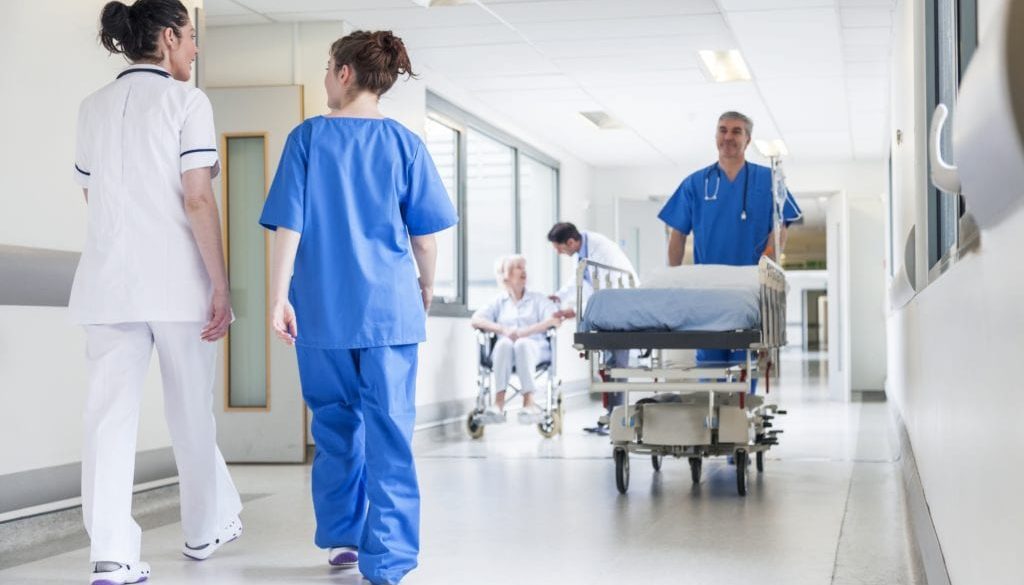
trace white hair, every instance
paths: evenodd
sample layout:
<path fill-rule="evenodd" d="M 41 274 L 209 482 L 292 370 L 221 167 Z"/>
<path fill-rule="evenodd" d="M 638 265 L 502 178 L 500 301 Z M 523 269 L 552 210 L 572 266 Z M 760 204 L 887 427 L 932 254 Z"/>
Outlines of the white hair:
<path fill-rule="evenodd" d="M 504 287 L 506 278 L 509 272 L 510 267 L 516 264 L 522 264 L 525 269 L 526 261 L 525 255 L 517 254 L 510 254 L 498 258 L 495 262 L 494 269 L 497 282 L 500 287 Z"/>

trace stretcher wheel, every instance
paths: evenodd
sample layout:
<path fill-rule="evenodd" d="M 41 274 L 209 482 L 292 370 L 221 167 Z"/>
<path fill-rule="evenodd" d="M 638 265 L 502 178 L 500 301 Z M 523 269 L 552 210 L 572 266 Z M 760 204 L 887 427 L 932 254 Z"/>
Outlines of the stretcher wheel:
<path fill-rule="evenodd" d="M 701 479 L 702 469 L 702 457 L 690 457 L 688 460 L 690 466 L 692 483 L 699 484 Z"/>
<path fill-rule="evenodd" d="M 468 434 L 474 439 L 479 439 L 484 435 L 485 426 L 476 421 L 478 413 L 474 411 L 468 414 L 466 421 L 466 426 Z"/>
<path fill-rule="evenodd" d="M 615 464 L 615 469 L 616 487 L 621 494 L 626 494 L 629 484 L 629 461 L 628 454 L 625 449 L 617 448 L 613 452 L 613 456 Z"/>
<path fill-rule="evenodd" d="M 735 452 L 734 458 L 736 473 L 738 495 L 742 496 L 747 496 L 747 477 L 748 453 L 744 450 L 739 450 Z"/>
<path fill-rule="evenodd" d="M 651 458 L 652 462 L 652 466 L 655 472 L 660 472 L 661 468 L 662 468 L 663 456 L 659 455 L 652 455 Z"/>
<path fill-rule="evenodd" d="M 758 473 L 762 473 L 764 470 L 764 452 L 759 450 L 756 454 L 756 468 Z"/>

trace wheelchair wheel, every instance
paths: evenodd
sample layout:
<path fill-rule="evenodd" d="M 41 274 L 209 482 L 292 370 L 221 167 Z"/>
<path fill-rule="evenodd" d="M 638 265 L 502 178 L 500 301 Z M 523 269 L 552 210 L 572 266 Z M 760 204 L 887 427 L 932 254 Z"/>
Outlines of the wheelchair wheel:
<path fill-rule="evenodd" d="M 474 439 L 478 439 L 482 437 L 484 433 L 485 427 L 484 425 L 479 423 L 476 418 L 479 414 L 475 411 L 471 411 L 468 415 L 466 421 L 466 426 L 468 434 Z"/>
<path fill-rule="evenodd" d="M 655 454 L 651 456 L 652 466 L 655 472 L 660 472 L 661 468 L 662 468 L 663 456 Z"/>
<path fill-rule="evenodd" d="M 558 410 L 553 410 L 550 415 L 541 422 L 536 425 L 541 435 L 545 438 L 551 438 L 560 432 L 561 426 L 560 416 Z"/>
<path fill-rule="evenodd" d="M 613 456 L 615 464 L 615 471 L 616 487 L 621 494 L 626 494 L 629 484 L 629 459 L 627 451 L 622 448 L 615 448 L 613 452 Z"/>

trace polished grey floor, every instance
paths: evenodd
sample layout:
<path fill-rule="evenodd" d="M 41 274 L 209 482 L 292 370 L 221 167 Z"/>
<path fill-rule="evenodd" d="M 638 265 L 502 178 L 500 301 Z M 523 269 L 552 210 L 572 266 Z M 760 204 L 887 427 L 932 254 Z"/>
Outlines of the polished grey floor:
<path fill-rule="evenodd" d="M 630 492 L 625 497 L 616 492 L 608 439 L 585 434 L 579 429 L 593 421 L 600 409 L 585 396 L 572 399 L 564 436 L 546 441 L 532 428 L 511 423 L 488 428 L 484 440 L 470 441 L 459 424 L 418 432 L 415 441 L 423 497 L 421 566 L 403 582 L 410 584 L 631 583 L 900 585 L 922 583 L 907 531 L 895 442 L 885 402 L 828 402 L 821 356 L 787 353 L 781 383 L 770 395 L 791 413 L 779 421 L 785 432 L 781 445 L 769 452 L 765 473 L 752 479 L 748 498 L 736 496 L 734 470 L 723 460 L 707 460 L 701 485 L 692 485 L 686 460 L 666 460 L 661 473 L 654 473 L 646 456 L 633 458 Z M 358 584 L 359 573 L 327 570 L 324 553 L 313 546 L 308 466 L 233 466 L 232 472 L 246 500 L 244 535 L 204 563 L 189 562 L 177 553 L 181 538 L 172 489 L 166 489 L 165 506 L 151 504 L 139 520 L 144 527 L 144 555 L 153 567 L 153 584 L 316 583 Z M 0 563 L 0 583 L 39 584 L 87 582 L 87 557 L 84 535 L 79 532 L 56 541 L 44 539 Z"/>

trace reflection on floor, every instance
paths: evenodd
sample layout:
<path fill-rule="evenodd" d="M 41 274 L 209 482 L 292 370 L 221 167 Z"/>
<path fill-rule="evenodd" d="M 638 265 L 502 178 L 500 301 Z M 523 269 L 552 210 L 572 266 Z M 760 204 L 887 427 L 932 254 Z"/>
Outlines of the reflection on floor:
<path fill-rule="evenodd" d="M 922 582 L 906 529 L 893 434 L 886 403 L 837 403 L 827 400 L 825 363 L 820 355 L 786 354 L 782 382 L 770 395 L 791 413 L 778 421 L 785 432 L 781 445 L 769 452 L 764 475 L 751 478 L 748 498 L 736 496 L 734 470 L 723 460 L 707 460 L 701 485 L 692 486 L 686 460 L 666 460 L 660 474 L 650 470 L 649 458 L 636 456 L 628 496 L 616 492 L 608 440 L 580 431 L 597 417 L 600 407 L 585 396 L 571 401 L 563 437 L 543 440 L 534 428 L 510 423 L 487 429 L 484 439 L 472 441 L 458 424 L 417 433 L 415 441 L 423 498 L 421 565 L 403 584 L 691 583 L 696 584 L 912 584 Z M 327 570 L 325 554 L 312 546 L 312 517 L 307 466 L 232 466 L 237 485 L 247 496 L 244 536 L 205 563 L 190 562 L 179 555 L 180 526 L 167 506 L 143 519 L 145 559 L 152 564 L 154 584 L 328 583 L 360 584 L 358 573 Z M 81 533 L 56 552 L 42 544 L 14 564 L 0 561 L 0 583 L 35 584 L 86 582 L 88 556 Z"/>

